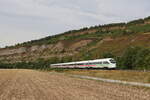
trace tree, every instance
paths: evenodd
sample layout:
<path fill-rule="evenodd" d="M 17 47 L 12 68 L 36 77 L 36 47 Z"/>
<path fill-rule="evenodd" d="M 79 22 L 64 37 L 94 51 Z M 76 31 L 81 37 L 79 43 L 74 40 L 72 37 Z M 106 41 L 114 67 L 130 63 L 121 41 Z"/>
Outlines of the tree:
<path fill-rule="evenodd" d="M 133 69 L 135 66 L 135 62 L 137 58 L 137 54 L 140 49 L 139 47 L 129 47 L 123 55 L 122 60 L 122 66 L 123 64 L 124 68 L 129 69 Z"/>
<path fill-rule="evenodd" d="M 103 58 L 114 58 L 115 56 L 110 52 L 104 52 L 102 55 Z"/>

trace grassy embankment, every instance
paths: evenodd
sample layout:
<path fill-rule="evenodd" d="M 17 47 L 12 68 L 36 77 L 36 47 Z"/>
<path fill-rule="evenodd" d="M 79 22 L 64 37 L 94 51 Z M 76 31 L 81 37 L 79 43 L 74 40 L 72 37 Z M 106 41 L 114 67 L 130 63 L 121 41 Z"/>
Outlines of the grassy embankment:
<path fill-rule="evenodd" d="M 124 81 L 137 82 L 146 83 L 150 83 L 150 73 L 149 71 L 143 72 L 145 71 L 141 71 L 125 70 L 89 70 L 81 69 L 83 70 L 77 69 L 73 70 L 69 69 L 64 69 L 60 70 L 56 70 L 54 71 L 61 72 L 68 74 L 79 75 L 88 76 L 97 77 L 109 79 L 120 80 Z"/>

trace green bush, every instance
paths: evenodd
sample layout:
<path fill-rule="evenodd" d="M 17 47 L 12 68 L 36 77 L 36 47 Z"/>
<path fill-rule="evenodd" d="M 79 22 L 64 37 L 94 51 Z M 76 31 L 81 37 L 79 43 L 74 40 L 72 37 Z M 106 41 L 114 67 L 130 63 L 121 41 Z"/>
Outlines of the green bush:
<path fill-rule="evenodd" d="M 104 52 L 102 56 L 104 58 L 114 58 L 115 57 L 112 53 L 108 52 Z"/>
<path fill-rule="evenodd" d="M 137 20 L 131 21 L 127 23 L 127 25 L 131 25 L 142 24 L 144 23 L 144 20 L 143 19 L 139 19 Z"/>
<path fill-rule="evenodd" d="M 146 69 L 150 69 L 150 49 L 138 47 L 129 47 L 122 56 L 123 57 L 121 57 L 118 59 L 117 60 L 119 68 L 124 69 L 143 69 L 141 70 Z"/>

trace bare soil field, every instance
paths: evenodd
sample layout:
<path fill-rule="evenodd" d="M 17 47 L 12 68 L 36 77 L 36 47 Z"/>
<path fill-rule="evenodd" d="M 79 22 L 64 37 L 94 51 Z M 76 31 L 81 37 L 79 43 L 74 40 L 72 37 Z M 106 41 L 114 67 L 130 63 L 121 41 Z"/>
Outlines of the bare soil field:
<path fill-rule="evenodd" d="M 141 88 L 118 84 L 107 83 L 96 81 L 83 79 L 70 77 L 64 74 L 55 73 L 43 72 L 32 70 L 19 70 L 15 69 L 17 70 L 0 70 L 0 100 L 149 100 L 150 96 L 150 89 L 148 88 Z"/>

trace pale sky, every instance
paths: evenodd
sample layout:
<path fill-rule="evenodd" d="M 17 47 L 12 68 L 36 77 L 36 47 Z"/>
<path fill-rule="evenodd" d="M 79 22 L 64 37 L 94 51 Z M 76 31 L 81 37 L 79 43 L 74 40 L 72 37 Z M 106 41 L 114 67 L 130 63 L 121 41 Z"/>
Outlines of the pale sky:
<path fill-rule="evenodd" d="M 17 43 L 22 43 L 22 42 L 41 38 L 52 35 L 64 32 L 69 30 L 78 29 L 84 27 L 96 25 L 103 24 L 118 22 L 125 22 L 136 19 L 145 17 L 150 16 L 150 0 L 0 0 L 0 47 L 3 47 L 7 45 L 13 45 Z"/>

